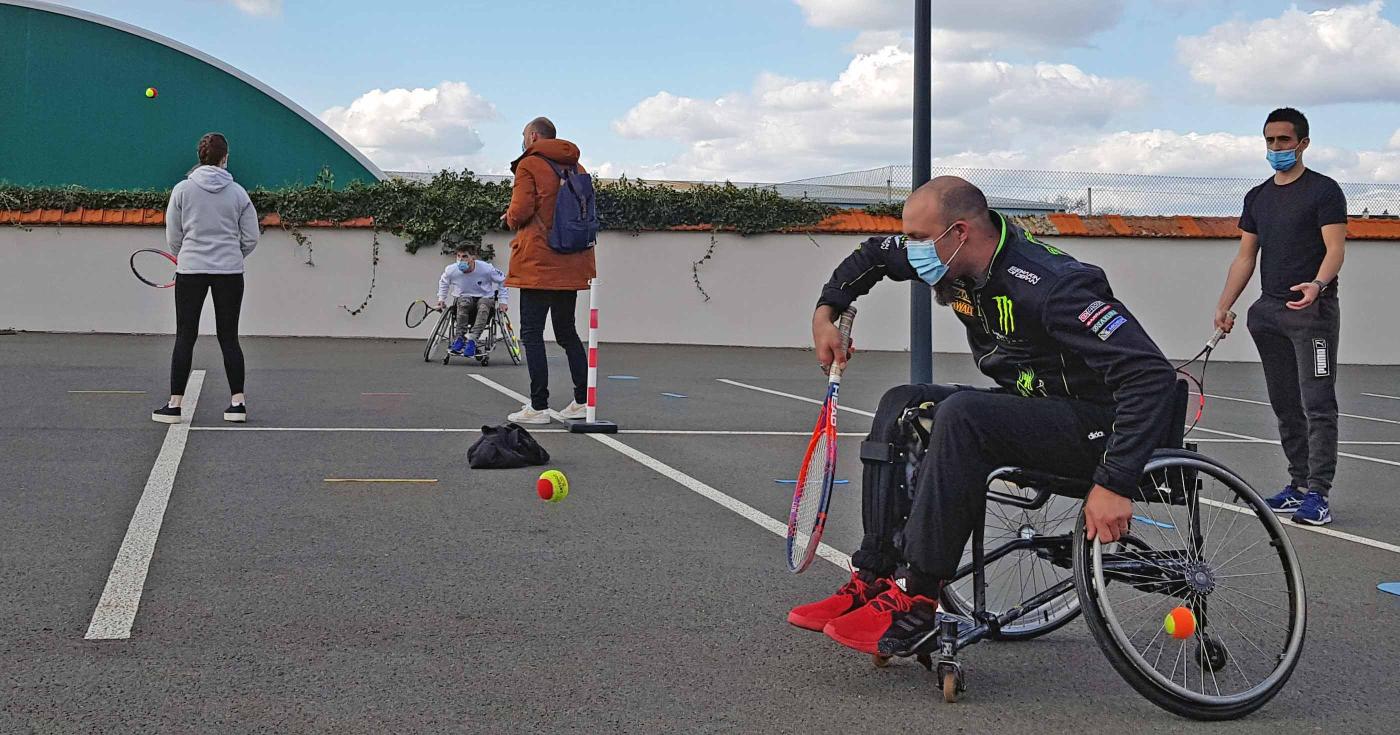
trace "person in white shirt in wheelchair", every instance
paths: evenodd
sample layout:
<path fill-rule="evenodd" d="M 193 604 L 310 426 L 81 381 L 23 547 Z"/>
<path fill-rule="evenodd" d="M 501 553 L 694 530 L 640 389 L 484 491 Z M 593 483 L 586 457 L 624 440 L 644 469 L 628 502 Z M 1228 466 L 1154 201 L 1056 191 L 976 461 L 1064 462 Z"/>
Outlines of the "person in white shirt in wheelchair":
<path fill-rule="evenodd" d="M 508 310 L 508 291 L 503 287 L 505 275 L 490 263 L 477 259 L 474 249 L 465 243 L 456 246 L 456 261 L 445 268 L 439 280 L 436 308 L 442 309 L 452 303 L 457 310 L 453 340 L 449 348 L 450 354 L 471 357 L 476 355 L 478 339 L 489 325 L 493 310 L 504 312 Z"/>

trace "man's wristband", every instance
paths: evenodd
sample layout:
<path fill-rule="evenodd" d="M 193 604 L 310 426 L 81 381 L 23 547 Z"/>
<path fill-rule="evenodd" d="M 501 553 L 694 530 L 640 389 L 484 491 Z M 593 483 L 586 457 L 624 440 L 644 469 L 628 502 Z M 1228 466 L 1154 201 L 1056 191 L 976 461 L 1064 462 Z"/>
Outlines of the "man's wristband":
<path fill-rule="evenodd" d="M 1315 279 L 1310 283 L 1316 284 L 1319 288 L 1319 293 L 1325 292 L 1329 285 L 1320 280 Z"/>

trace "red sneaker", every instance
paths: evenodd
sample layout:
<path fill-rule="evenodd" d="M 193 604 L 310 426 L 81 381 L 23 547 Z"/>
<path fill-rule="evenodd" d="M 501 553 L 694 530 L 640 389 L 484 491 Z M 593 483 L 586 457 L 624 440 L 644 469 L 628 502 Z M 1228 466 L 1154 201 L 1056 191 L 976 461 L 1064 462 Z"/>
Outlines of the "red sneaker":
<path fill-rule="evenodd" d="M 815 631 L 822 631 L 829 622 L 864 605 L 890 585 L 889 580 L 858 571 L 853 571 L 850 580 L 846 583 L 834 594 L 822 600 L 793 608 L 788 615 L 787 621 L 798 627 Z"/>
<path fill-rule="evenodd" d="M 867 604 L 830 621 L 822 631 L 829 637 L 843 645 L 868 654 L 879 653 L 878 645 L 893 623 L 896 615 L 908 613 L 916 606 L 931 606 L 936 610 L 937 602 L 922 595 L 909 595 L 896 584 L 888 583 L 884 590 Z"/>

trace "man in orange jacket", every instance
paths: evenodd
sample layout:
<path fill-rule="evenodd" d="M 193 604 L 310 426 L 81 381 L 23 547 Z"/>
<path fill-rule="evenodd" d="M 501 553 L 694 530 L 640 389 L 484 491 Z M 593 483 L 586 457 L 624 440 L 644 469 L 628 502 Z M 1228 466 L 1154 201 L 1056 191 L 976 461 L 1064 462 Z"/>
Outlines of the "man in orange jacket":
<path fill-rule="evenodd" d="M 552 314 L 552 324 L 556 342 L 565 350 L 573 383 L 573 402 L 559 413 L 564 419 L 584 419 L 587 394 L 587 356 L 575 325 L 576 292 L 590 288 L 589 281 L 597 275 L 593 248 L 575 253 L 559 253 L 549 247 L 548 238 L 553 221 L 560 182 L 554 167 L 576 167 L 579 174 L 585 171 L 578 164 L 580 153 L 576 144 L 556 137 L 555 124 L 542 116 L 528 123 L 522 131 L 522 155 L 510 164 L 514 179 L 511 202 L 503 220 L 517 234 L 512 241 L 508 276 L 504 285 L 520 289 L 521 337 L 530 379 L 530 403 L 508 416 L 509 421 L 522 424 L 549 424 L 549 380 L 543 335 L 546 317 Z"/>

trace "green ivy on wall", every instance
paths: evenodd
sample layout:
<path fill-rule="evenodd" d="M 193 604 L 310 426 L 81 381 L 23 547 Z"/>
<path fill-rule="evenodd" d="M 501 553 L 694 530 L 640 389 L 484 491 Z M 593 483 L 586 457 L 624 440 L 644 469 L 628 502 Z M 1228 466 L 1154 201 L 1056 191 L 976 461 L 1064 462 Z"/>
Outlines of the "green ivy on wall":
<path fill-rule="evenodd" d="M 342 189 L 334 189 L 328 172 L 323 172 L 312 186 L 274 190 L 256 189 L 249 194 L 259 214 L 276 213 L 298 246 L 306 248 L 308 265 L 314 265 L 312 242 L 303 229 L 309 222 L 342 222 L 367 217 L 374 218 L 373 266 L 378 264 L 378 232 L 389 232 L 404 239 L 409 252 L 436 245 L 444 253 L 461 241 L 477 247 L 481 258 L 494 260 L 494 247 L 484 239 L 491 233 L 505 233 L 501 217 L 510 202 L 511 186 L 505 182 L 486 182 L 467 171 L 443 171 L 428 182 L 392 179 L 371 184 L 356 182 Z M 839 209 L 818 202 L 785 198 L 771 189 L 737 187 L 732 184 L 696 184 L 683 189 L 624 178 L 598 185 L 596 202 L 600 223 L 604 229 L 629 232 L 658 231 L 687 226 L 746 234 L 787 231 L 813 226 Z M 73 187 L 51 188 L 16 187 L 0 183 L 0 210 L 165 209 L 169 192 L 152 190 L 102 191 Z M 714 240 L 706 257 L 694 265 L 698 289 L 698 265 L 713 254 Z M 368 304 L 369 296 L 357 309 L 346 309 L 356 314 Z"/>

